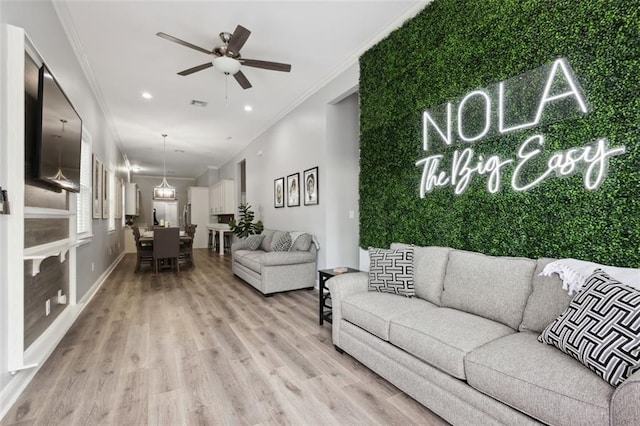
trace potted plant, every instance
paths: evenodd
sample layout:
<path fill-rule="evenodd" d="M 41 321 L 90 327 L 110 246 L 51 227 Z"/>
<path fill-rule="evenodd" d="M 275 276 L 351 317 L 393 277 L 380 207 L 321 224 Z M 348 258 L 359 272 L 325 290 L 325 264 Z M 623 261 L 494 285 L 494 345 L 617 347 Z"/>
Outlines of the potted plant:
<path fill-rule="evenodd" d="M 255 215 L 251 208 L 250 204 L 244 204 L 239 206 L 239 218 L 237 222 L 234 218 L 229 222 L 229 226 L 234 235 L 238 236 L 240 238 L 245 238 L 250 235 L 255 234 L 260 234 L 263 230 L 264 227 L 261 221 L 253 222 Z"/>

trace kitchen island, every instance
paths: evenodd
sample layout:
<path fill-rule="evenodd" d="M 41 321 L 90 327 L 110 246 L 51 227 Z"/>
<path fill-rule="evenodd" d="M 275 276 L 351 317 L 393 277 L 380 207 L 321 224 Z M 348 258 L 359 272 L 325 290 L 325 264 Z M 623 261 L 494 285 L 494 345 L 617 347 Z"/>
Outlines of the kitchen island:
<path fill-rule="evenodd" d="M 217 232 L 218 235 L 218 251 L 221 256 L 225 255 L 224 254 L 224 234 L 233 232 L 230 229 L 228 224 L 220 223 L 211 223 L 206 227 L 209 231 L 209 238 L 208 247 L 213 250 L 214 246 L 214 239 Z"/>

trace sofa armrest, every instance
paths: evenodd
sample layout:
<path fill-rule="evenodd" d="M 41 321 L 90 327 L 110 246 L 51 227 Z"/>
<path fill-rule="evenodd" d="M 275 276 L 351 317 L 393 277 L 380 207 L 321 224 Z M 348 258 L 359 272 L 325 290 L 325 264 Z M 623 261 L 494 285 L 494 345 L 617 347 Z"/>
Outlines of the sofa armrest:
<path fill-rule="evenodd" d="M 640 394 L 640 369 L 620 384 L 612 396 L 610 408 L 610 424 L 618 426 L 628 426 L 640 424 Z"/>
<path fill-rule="evenodd" d="M 242 243 L 242 242 L 239 241 L 237 242 L 232 243 L 230 248 L 230 252 L 233 253 L 239 249 Z"/>
<path fill-rule="evenodd" d="M 315 253 L 311 253 L 310 251 L 297 251 L 291 252 L 286 251 L 282 252 L 265 252 L 261 259 L 263 266 L 271 266 L 286 265 L 306 263 L 311 263 L 316 261 Z"/>
<path fill-rule="evenodd" d="M 332 334 L 333 344 L 339 347 L 339 325 L 342 317 L 341 312 L 341 304 L 343 299 L 348 295 L 368 291 L 368 272 L 354 272 L 335 276 L 326 281 L 331 295 L 332 315 Z"/>

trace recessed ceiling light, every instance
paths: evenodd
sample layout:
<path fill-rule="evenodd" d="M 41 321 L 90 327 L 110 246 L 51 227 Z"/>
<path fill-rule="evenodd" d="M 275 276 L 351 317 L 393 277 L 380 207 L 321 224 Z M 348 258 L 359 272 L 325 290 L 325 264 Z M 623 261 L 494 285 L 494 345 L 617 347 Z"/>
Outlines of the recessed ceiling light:
<path fill-rule="evenodd" d="M 141 96 L 145 99 L 152 99 L 153 97 L 150 93 L 145 91 L 146 92 L 143 92 Z"/>
<path fill-rule="evenodd" d="M 244 110 L 248 112 L 252 111 L 252 107 L 250 105 L 246 105 L 245 107 L 244 105 Z"/>
<path fill-rule="evenodd" d="M 141 171 L 141 170 L 140 166 L 136 165 L 134 165 L 131 170 L 136 173 Z"/>

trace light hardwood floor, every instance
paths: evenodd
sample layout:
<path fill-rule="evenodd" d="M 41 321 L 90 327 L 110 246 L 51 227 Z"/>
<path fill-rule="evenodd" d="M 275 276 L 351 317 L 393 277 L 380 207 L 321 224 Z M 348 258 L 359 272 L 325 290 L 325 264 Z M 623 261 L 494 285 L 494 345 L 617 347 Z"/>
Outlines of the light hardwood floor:
<path fill-rule="evenodd" d="M 195 249 L 196 268 L 183 269 L 180 273 L 163 272 L 156 276 L 147 268 L 134 274 L 135 255 L 127 255 L 105 283 L 3 420 L 0 425 L 178 425 L 257 424 L 328 425 L 368 424 L 393 425 L 445 425 L 444 421 L 346 354 L 336 353 L 331 342 L 330 324 L 318 326 L 316 290 L 304 290 L 264 297 L 231 273 L 230 258 Z"/>

